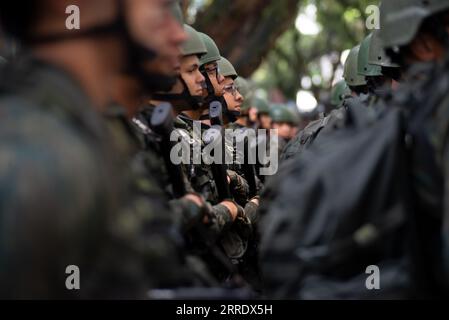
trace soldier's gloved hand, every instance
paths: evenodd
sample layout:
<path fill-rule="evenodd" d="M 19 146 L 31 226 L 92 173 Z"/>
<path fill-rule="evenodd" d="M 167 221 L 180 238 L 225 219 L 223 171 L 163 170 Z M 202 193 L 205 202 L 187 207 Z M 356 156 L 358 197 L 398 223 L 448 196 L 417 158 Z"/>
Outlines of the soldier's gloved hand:
<path fill-rule="evenodd" d="M 260 203 L 260 198 L 261 197 L 257 196 L 253 198 L 252 198 L 246 205 L 244 209 L 246 217 L 249 219 L 252 224 L 253 224 L 257 223 L 258 219 L 258 210 Z"/>
<path fill-rule="evenodd" d="M 202 222 L 207 224 L 209 221 L 209 215 L 210 209 L 205 200 L 201 195 L 194 193 L 190 193 L 181 198 L 182 202 L 183 201 L 190 204 L 190 209 L 184 211 L 184 215 L 185 225 L 190 226 L 194 225 L 195 223 Z"/>
<path fill-rule="evenodd" d="M 238 217 L 243 216 L 244 216 L 244 209 L 235 202 L 236 201 L 230 200 L 226 200 L 220 203 L 220 204 L 226 207 L 229 211 L 232 218 L 232 221 L 235 221 Z"/>
<path fill-rule="evenodd" d="M 201 195 L 193 193 L 186 194 L 183 198 L 187 200 L 191 201 L 196 204 L 196 205 L 200 207 L 204 206 L 205 202 Z"/>
<path fill-rule="evenodd" d="M 248 201 L 249 187 L 248 182 L 242 177 L 235 172 L 231 170 L 227 171 L 230 184 L 230 190 L 236 202 L 241 206 L 245 206 Z"/>

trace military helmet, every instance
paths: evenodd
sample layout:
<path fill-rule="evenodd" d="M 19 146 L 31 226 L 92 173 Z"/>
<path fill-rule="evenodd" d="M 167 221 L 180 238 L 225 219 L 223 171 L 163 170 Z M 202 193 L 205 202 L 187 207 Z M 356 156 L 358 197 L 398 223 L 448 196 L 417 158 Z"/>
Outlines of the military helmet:
<path fill-rule="evenodd" d="M 184 23 L 184 16 L 181 7 L 180 2 L 177 0 L 173 2 L 170 9 L 172 14 L 179 23 L 179 24 L 183 25 Z"/>
<path fill-rule="evenodd" d="M 271 106 L 270 111 L 270 116 L 272 120 L 272 122 L 277 123 L 286 123 L 295 124 L 297 123 L 297 119 L 295 115 L 293 113 L 286 105 L 280 104 L 275 104 Z"/>
<path fill-rule="evenodd" d="M 360 46 L 360 44 L 352 49 L 351 50 L 346 61 L 344 69 L 344 78 L 349 87 L 350 86 L 354 87 L 357 86 L 363 86 L 367 84 L 367 82 L 365 76 L 359 75 L 358 72 L 358 57 Z"/>
<path fill-rule="evenodd" d="M 208 53 L 205 45 L 202 40 L 199 34 L 195 29 L 190 26 L 186 24 L 184 24 L 184 30 L 187 34 L 189 38 L 185 41 L 181 47 L 181 52 L 183 56 L 195 55 L 202 56 Z"/>
<path fill-rule="evenodd" d="M 252 106 L 253 94 L 250 84 L 247 80 L 241 77 L 238 77 L 234 82 L 236 87 L 240 94 L 244 97 L 244 101 L 242 105 L 241 109 L 243 112 L 248 111 L 251 106 Z"/>
<path fill-rule="evenodd" d="M 373 65 L 369 63 L 369 53 L 372 41 L 372 33 L 363 40 L 360 46 L 358 57 L 358 65 L 357 69 L 359 75 L 368 76 L 382 76 L 382 70 L 381 66 L 377 65 Z"/>
<path fill-rule="evenodd" d="M 390 58 L 386 53 L 381 40 L 379 30 L 375 30 L 372 35 L 371 42 L 369 50 L 368 63 L 373 65 L 377 65 L 382 67 L 395 68 L 401 67 L 397 64 L 392 62 Z"/>
<path fill-rule="evenodd" d="M 257 97 L 255 97 L 253 103 L 258 112 L 258 114 L 270 114 L 270 107 L 267 101 L 264 99 Z"/>
<path fill-rule="evenodd" d="M 345 97 L 350 96 L 351 92 L 345 80 L 342 80 L 337 83 L 336 83 L 332 89 L 331 94 L 331 100 L 330 102 L 333 106 L 337 107 L 341 106 L 345 98 Z"/>
<path fill-rule="evenodd" d="M 426 18 L 443 11 L 449 8 L 449 1 L 445 0 L 390 0 L 382 2 L 380 9 L 381 26 L 380 33 L 380 37 L 385 48 L 391 48 L 403 46 L 409 44 L 415 37 L 421 25 Z"/>
<path fill-rule="evenodd" d="M 199 32 L 199 34 L 203 41 L 205 45 L 207 50 L 207 54 L 203 56 L 200 60 L 200 65 L 202 66 L 206 64 L 218 61 L 221 59 L 221 55 L 219 50 L 213 39 L 207 35 L 203 33 Z"/>
<path fill-rule="evenodd" d="M 230 78 L 235 79 L 239 76 L 238 75 L 234 67 L 231 63 L 230 61 L 223 57 L 221 57 L 221 58 L 218 62 L 218 67 L 221 75 L 225 77 L 232 77 Z"/>

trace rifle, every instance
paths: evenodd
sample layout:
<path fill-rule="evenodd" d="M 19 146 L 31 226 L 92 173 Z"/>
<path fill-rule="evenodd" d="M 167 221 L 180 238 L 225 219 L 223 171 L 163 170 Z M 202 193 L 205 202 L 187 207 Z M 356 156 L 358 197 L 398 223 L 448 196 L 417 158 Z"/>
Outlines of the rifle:
<path fill-rule="evenodd" d="M 184 182 L 185 181 L 183 172 L 181 166 L 173 164 L 170 157 L 171 151 L 175 144 L 170 138 L 171 134 L 174 130 L 173 119 L 173 106 L 169 103 L 162 103 L 156 107 L 151 118 L 151 127 L 155 133 L 159 135 L 162 141 L 161 140 L 160 146 L 165 165 L 167 169 L 171 184 L 172 184 L 173 194 L 175 198 L 180 198 L 186 195 L 187 191 Z"/>
<path fill-rule="evenodd" d="M 209 115 L 212 127 L 206 132 L 205 137 L 205 143 L 208 145 L 214 142 L 219 141 L 221 142 L 222 158 L 222 164 L 218 164 L 214 163 L 211 166 L 212 173 L 216 184 L 219 197 L 219 200 L 222 201 L 232 198 L 228 182 L 227 167 L 225 163 L 225 158 L 226 150 L 224 130 L 223 126 L 222 105 L 219 101 L 215 101 L 211 103 L 209 110 Z"/>
<path fill-rule="evenodd" d="M 256 176 L 255 166 L 254 165 L 249 163 L 250 159 L 249 158 L 250 151 L 249 153 L 250 146 L 249 142 L 247 137 L 246 136 L 245 143 L 244 156 L 245 162 L 242 166 L 242 169 L 249 186 L 249 197 L 252 198 L 256 196 L 257 194 L 257 188 L 255 176 Z"/>

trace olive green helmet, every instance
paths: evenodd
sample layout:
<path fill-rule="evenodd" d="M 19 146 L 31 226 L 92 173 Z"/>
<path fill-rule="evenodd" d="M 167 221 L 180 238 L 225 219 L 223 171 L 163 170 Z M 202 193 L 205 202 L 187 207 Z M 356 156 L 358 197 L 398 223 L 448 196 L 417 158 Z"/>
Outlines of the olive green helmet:
<path fill-rule="evenodd" d="M 346 61 L 344 71 L 344 78 L 349 87 L 363 86 L 368 84 L 367 83 L 365 76 L 359 75 L 358 72 L 358 57 L 360 45 L 358 45 L 351 50 Z"/>
<path fill-rule="evenodd" d="M 244 97 L 244 101 L 241 108 L 242 112 L 248 111 L 251 106 L 252 106 L 253 94 L 250 84 L 247 80 L 241 77 L 238 77 L 234 82 L 236 87 L 240 94 Z"/>
<path fill-rule="evenodd" d="M 187 34 L 189 38 L 185 41 L 181 47 L 181 52 L 183 56 L 196 55 L 200 56 L 200 57 L 208 53 L 205 45 L 202 40 L 199 34 L 195 29 L 188 25 L 184 24 L 184 30 Z"/>
<path fill-rule="evenodd" d="M 393 68 L 397 68 L 401 67 L 397 64 L 392 62 L 390 58 L 386 53 L 381 40 L 379 30 L 375 30 L 372 35 L 370 47 L 369 52 L 368 63 L 373 65 L 377 65 L 382 67 Z"/>
<path fill-rule="evenodd" d="M 449 1 L 445 0 L 387 0 L 382 2 L 380 9 L 381 26 L 380 33 L 384 48 L 391 48 L 403 46 L 409 44 L 415 37 L 422 23 L 425 19 L 446 9 L 449 9 Z"/>
<path fill-rule="evenodd" d="M 218 67 L 221 75 L 225 77 L 232 77 L 230 78 L 235 79 L 239 76 L 238 75 L 234 67 L 231 63 L 230 61 L 223 57 L 221 57 L 221 58 L 218 62 Z"/>
<path fill-rule="evenodd" d="M 277 123 L 289 123 L 294 125 L 298 122 L 296 117 L 290 109 L 286 106 L 282 104 L 275 104 L 271 106 L 270 111 L 270 116 L 272 120 L 272 122 Z"/>
<path fill-rule="evenodd" d="M 183 25 L 184 23 L 184 16 L 181 7 L 180 2 L 176 0 L 176 1 L 173 2 L 170 9 L 172 14 L 179 23 L 179 24 Z"/>
<path fill-rule="evenodd" d="M 254 106 L 257 110 L 259 115 L 260 114 L 270 114 L 270 108 L 268 102 L 264 99 L 257 97 L 253 100 Z"/>
<path fill-rule="evenodd" d="M 219 50 L 213 39 L 207 35 L 203 33 L 199 32 L 200 36 L 202 39 L 205 45 L 207 50 L 207 54 L 203 56 L 200 60 L 200 65 L 202 66 L 206 64 L 218 61 L 221 59 L 221 55 Z"/>
<path fill-rule="evenodd" d="M 357 69 L 359 75 L 366 76 L 382 76 L 382 68 L 377 65 L 373 65 L 369 63 L 369 53 L 371 45 L 372 39 L 372 33 L 363 40 L 360 46 L 358 57 L 358 65 Z"/>
<path fill-rule="evenodd" d="M 350 96 L 351 92 L 345 80 L 342 80 L 337 83 L 336 83 L 332 89 L 331 94 L 331 99 L 330 103 L 334 106 L 337 107 L 341 106 L 346 97 Z"/>

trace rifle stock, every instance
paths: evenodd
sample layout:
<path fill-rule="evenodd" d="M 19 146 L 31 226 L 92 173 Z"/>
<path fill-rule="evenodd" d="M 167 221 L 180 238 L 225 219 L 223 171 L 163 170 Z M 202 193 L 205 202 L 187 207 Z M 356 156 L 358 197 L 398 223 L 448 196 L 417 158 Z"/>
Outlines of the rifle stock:
<path fill-rule="evenodd" d="M 151 127 L 162 139 L 160 146 L 165 165 L 171 182 L 175 198 L 180 198 L 187 194 L 184 176 L 181 166 L 173 164 L 170 157 L 171 150 L 175 144 L 170 138 L 171 135 L 174 129 L 173 118 L 173 107 L 168 103 L 162 103 L 156 107 L 151 118 Z"/>

